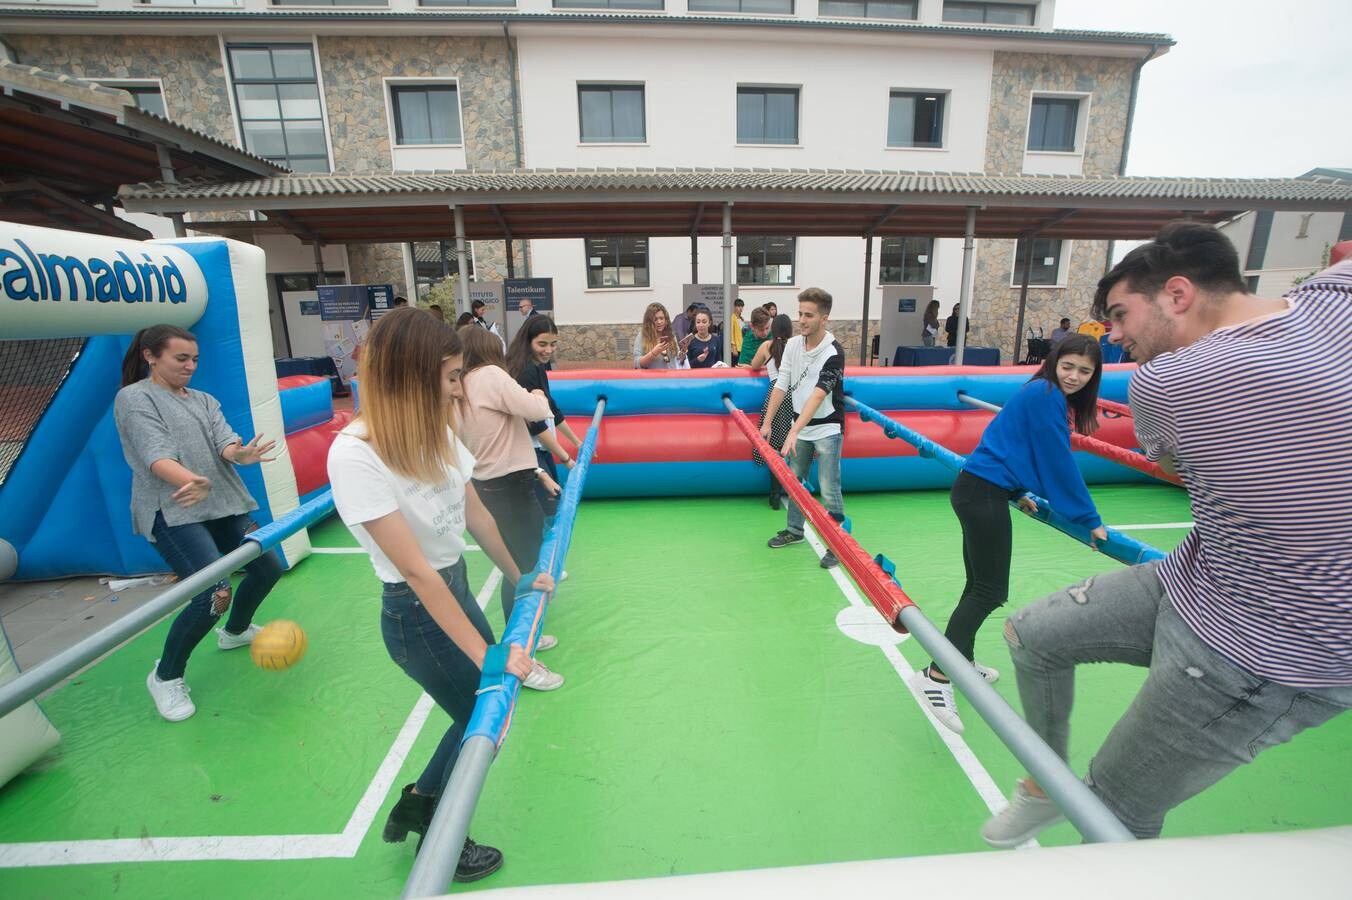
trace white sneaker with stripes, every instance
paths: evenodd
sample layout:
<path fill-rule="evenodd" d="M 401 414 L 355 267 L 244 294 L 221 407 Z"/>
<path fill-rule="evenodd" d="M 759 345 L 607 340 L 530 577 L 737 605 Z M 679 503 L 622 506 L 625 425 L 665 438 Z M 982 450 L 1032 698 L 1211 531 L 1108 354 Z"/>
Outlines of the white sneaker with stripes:
<path fill-rule="evenodd" d="M 921 701 L 925 703 L 935 718 L 947 728 L 957 734 L 962 734 L 964 728 L 956 708 L 953 687 L 951 683 L 937 681 L 928 676 L 928 667 L 916 673 L 911 679 L 911 687 Z"/>

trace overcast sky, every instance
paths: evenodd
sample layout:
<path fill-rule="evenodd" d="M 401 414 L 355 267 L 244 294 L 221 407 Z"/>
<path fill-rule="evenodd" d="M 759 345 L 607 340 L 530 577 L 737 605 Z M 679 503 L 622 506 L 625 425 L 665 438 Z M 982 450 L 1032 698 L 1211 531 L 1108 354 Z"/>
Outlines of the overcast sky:
<path fill-rule="evenodd" d="M 1239 177 L 1293 177 L 1317 167 L 1352 168 L 1352 3 L 1344 0 L 1132 0 L 1110 4 L 1101 0 L 1056 0 L 1055 27 L 1169 34 L 1177 44 L 1144 66 L 1128 161 L 1128 175 Z"/>

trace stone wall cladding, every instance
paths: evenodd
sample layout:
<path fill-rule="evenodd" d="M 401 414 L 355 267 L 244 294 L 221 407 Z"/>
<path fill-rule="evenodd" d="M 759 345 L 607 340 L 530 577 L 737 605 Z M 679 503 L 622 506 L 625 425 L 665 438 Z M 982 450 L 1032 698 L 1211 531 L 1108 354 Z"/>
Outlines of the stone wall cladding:
<path fill-rule="evenodd" d="M 1032 92 L 1087 92 L 1091 94 L 1082 173 L 1087 176 L 1116 175 L 1120 164 L 1134 59 L 1007 53 L 994 53 L 985 175 L 1021 175 L 1027 134 L 1028 106 Z M 1015 242 L 1008 240 L 980 240 L 974 277 L 971 344 L 999 347 L 1004 361 L 1012 363 L 1019 298 L 1018 286 L 1012 288 Z M 1026 329 L 1031 326 L 1050 332 L 1064 315 L 1077 323 L 1088 318 L 1095 285 L 1107 260 L 1107 241 L 1074 241 L 1065 288 L 1029 288 L 1024 335 L 1019 337 L 1020 355 L 1025 349 Z"/>
<path fill-rule="evenodd" d="M 453 37 L 402 37 L 392 40 L 371 37 L 320 36 L 318 44 L 335 170 L 343 174 L 389 173 L 393 168 L 385 78 L 457 78 L 458 82 L 466 160 L 472 168 L 511 168 L 516 161 L 512 119 L 511 78 L 506 41 L 501 38 Z M 382 245 L 390 250 L 376 250 L 370 245 L 358 252 L 349 247 L 349 258 L 354 260 L 353 279 L 366 282 L 369 273 L 398 285 L 405 296 L 413 297 L 412 285 L 406 285 L 400 245 Z M 474 246 L 478 279 L 495 280 L 505 277 L 506 261 L 503 241 L 479 241 Z M 454 239 L 453 229 L 448 226 L 446 239 Z M 364 267 L 358 272 L 356 258 Z"/>
<path fill-rule="evenodd" d="M 385 78 L 458 78 L 467 163 L 472 167 L 512 167 L 515 162 L 511 97 L 511 82 L 506 41 L 502 38 L 409 36 L 393 39 L 369 37 L 319 36 L 318 42 L 336 171 L 345 174 L 389 173 L 392 165 Z"/>
<path fill-rule="evenodd" d="M 169 119 L 231 144 L 237 143 L 221 52 L 215 36 L 147 36 L 27 34 L 10 33 L 4 38 L 14 49 L 20 63 L 79 78 L 132 79 L 160 78 Z"/>

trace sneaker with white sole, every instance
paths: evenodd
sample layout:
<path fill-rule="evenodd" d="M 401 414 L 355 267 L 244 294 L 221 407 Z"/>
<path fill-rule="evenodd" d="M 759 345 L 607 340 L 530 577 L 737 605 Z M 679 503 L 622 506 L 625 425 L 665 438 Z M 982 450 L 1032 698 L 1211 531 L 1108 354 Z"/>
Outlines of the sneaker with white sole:
<path fill-rule="evenodd" d="M 1032 795 L 1020 780 L 1008 805 L 984 824 L 981 830 L 981 837 L 991 846 L 1005 849 L 1014 848 L 1034 838 L 1043 830 L 1063 820 L 1063 816 L 1053 800 Z"/>
<path fill-rule="evenodd" d="M 564 682 L 563 676 L 553 672 L 537 660 L 533 665 L 532 671 L 522 684 L 526 687 L 538 691 L 551 691 L 560 687 Z"/>
<path fill-rule="evenodd" d="M 196 708 L 188 696 L 190 691 L 182 677 L 165 681 L 160 680 L 156 674 L 159 661 L 157 659 L 147 679 L 147 687 L 159 713 L 166 721 L 175 722 L 184 720 L 195 714 Z"/>
<path fill-rule="evenodd" d="M 974 667 L 978 673 L 988 684 L 992 684 L 999 680 L 1000 675 L 999 671 L 978 662 L 973 662 Z"/>
<path fill-rule="evenodd" d="M 558 645 L 558 640 L 554 635 L 541 634 L 537 640 L 535 648 L 536 652 L 540 652 L 552 649 Z"/>
<path fill-rule="evenodd" d="M 562 582 L 568 580 L 568 574 L 567 570 L 562 570 L 559 577 L 558 582 Z"/>
<path fill-rule="evenodd" d="M 237 635 L 229 632 L 223 628 L 217 629 L 218 637 L 218 648 L 222 650 L 229 650 L 249 646 L 257 635 L 262 629 L 258 624 L 250 624 L 244 631 Z"/>
<path fill-rule="evenodd" d="M 767 541 L 768 548 L 776 549 L 803 542 L 805 537 L 800 533 L 796 534 L 785 529 L 781 531 Z"/>
<path fill-rule="evenodd" d="M 955 733 L 962 735 L 964 728 L 956 708 L 953 687 L 951 683 L 937 681 L 930 677 L 927 668 L 919 671 L 911 679 L 912 688 L 940 723 Z"/>

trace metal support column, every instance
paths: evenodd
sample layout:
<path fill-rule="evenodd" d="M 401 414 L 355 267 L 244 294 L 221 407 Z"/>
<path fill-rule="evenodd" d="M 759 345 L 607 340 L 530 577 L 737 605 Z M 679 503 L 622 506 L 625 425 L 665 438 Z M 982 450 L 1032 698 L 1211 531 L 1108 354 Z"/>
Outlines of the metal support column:
<path fill-rule="evenodd" d="M 161 171 L 161 180 L 168 184 L 177 184 L 177 179 L 168 150 L 164 144 L 156 143 L 157 160 Z M 170 217 L 174 227 L 175 236 L 181 238 L 186 237 L 186 229 L 182 213 L 174 213 Z M 111 213 L 111 206 L 108 211 Z"/>
<path fill-rule="evenodd" d="M 868 365 L 869 343 L 869 331 L 871 288 L 872 245 L 873 237 L 871 232 L 864 235 L 865 245 L 865 265 L 863 291 L 861 334 L 860 361 L 861 366 Z"/>
<path fill-rule="evenodd" d="M 1014 337 L 1012 362 L 1018 364 L 1020 357 L 1021 338 L 1025 316 L 1028 292 L 1030 281 L 1034 238 L 1029 234 L 1025 239 L 1025 247 L 1021 269 L 1021 280 L 1019 304 Z"/>
<path fill-rule="evenodd" d="M 976 208 L 970 206 L 967 210 L 964 238 L 959 317 L 957 325 L 954 362 L 958 365 L 963 365 L 966 339 L 966 329 L 970 313 L 974 263 L 974 239 Z"/>
<path fill-rule="evenodd" d="M 455 227 L 458 282 L 457 303 L 456 316 L 470 311 L 468 288 L 468 263 L 463 210 L 461 206 L 452 206 Z"/>
<path fill-rule="evenodd" d="M 734 298 L 733 240 L 732 229 L 732 201 L 723 203 L 723 293 L 725 316 L 725 323 L 731 323 Z M 731 358 L 732 344 L 732 334 L 731 327 L 724 326 L 723 352 L 730 365 L 736 364 Z"/>

